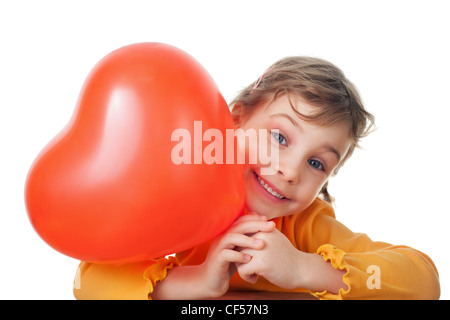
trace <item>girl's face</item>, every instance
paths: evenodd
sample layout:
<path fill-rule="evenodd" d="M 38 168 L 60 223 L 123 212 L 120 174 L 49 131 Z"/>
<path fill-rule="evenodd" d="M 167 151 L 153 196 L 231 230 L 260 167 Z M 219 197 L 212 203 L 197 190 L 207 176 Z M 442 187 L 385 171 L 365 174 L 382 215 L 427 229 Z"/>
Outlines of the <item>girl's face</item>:
<path fill-rule="evenodd" d="M 279 149 L 279 162 L 278 173 L 271 175 L 260 175 L 261 164 L 247 164 L 245 169 L 246 201 L 247 209 L 272 219 L 276 217 L 290 215 L 300 212 L 308 207 L 318 195 L 321 189 L 350 147 L 351 141 L 345 124 L 341 123 L 326 127 L 313 124 L 299 118 L 292 108 L 288 96 L 284 95 L 271 103 L 262 104 L 249 115 L 241 120 L 238 126 L 244 130 L 251 129 L 268 129 L 268 142 Z M 297 111 L 308 116 L 315 108 L 300 99 L 295 100 L 291 96 L 291 101 L 295 104 Z M 278 128 L 278 133 L 270 131 Z"/>

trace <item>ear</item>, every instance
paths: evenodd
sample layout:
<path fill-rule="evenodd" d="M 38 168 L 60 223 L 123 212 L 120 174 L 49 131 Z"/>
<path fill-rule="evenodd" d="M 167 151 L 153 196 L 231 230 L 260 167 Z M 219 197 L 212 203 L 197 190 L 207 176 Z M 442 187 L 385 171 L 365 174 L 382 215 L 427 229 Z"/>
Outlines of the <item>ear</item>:
<path fill-rule="evenodd" d="M 237 103 L 235 103 L 232 108 L 231 111 L 232 118 L 234 122 L 236 128 L 239 128 L 242 124 L 242 120 L 243 116 L 242 111 L 243 109 L 241 104 Z"/>

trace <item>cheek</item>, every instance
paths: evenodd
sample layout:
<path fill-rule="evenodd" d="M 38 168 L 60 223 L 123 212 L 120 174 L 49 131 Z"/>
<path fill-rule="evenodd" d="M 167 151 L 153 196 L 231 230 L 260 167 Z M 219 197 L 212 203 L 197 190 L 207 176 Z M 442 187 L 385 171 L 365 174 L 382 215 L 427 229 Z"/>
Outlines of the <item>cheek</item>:
<path fill-rule="evenodd" d="M 304 177 L 303 181 L 300 182 L 296 199 L 299 205 L 307 207 L 316 199 L 320 192 L 326 180 L 321 179 L 317 179 L 317 177 L 311 178 Z"/>
<path fill-rule="evenodd" d="M 270 132 L 248 129 L 248 137 L 242 138 L 243 137 L 238 138 L 239 148 L 239 162 L 244 164 L 247 170 L 255 170 L 258 174 L 267 175 L 275 174 L 278 170 L 279 158 L 279 149 L 275 147 L 271 140 L 271 136 Z M 261 173 L 262 168 L 266 168 Z"/>

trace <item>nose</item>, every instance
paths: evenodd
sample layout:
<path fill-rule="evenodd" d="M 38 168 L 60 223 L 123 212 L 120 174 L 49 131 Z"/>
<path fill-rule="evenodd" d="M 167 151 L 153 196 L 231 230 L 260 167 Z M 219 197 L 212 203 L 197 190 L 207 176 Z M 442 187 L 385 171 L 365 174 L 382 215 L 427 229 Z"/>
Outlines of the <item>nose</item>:
<path fill-rule="evenodd" d="M 289 161 L 289 158 L 288 161 L 279 164 L 278 174 L 281 178 L 284 181 L 289 183 L 290 184 L 295 184 L 299 183 L 301 175 L 301 171 L 300 166 L 296 161 Z"/>

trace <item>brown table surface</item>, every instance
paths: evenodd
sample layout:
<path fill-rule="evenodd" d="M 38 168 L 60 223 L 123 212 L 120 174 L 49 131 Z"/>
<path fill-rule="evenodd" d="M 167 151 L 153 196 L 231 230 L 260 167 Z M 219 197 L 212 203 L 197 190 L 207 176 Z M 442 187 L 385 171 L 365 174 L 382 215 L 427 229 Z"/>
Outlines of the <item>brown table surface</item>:
<path fill-rule="evenodd" d="M 228 291 L 225 295 L 221 297 L 216 299 L 211 300 L 316 300 L 318 299 L 309 293 L 305 292 L 298 293 L 282 292 L 274 292 L 252 291 Z"/>

